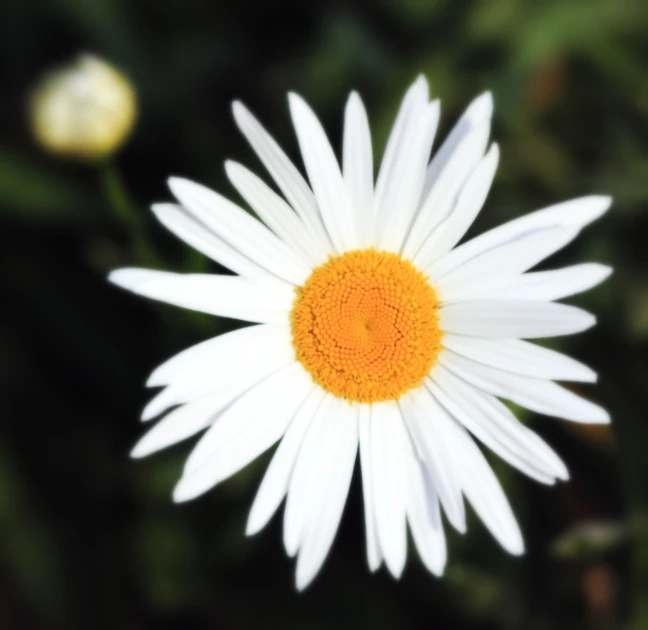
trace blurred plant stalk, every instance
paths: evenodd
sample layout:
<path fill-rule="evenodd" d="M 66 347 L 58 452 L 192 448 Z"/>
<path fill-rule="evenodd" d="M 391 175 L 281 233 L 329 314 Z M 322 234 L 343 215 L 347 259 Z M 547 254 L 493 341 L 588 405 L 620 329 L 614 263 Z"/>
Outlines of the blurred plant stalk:
<path fill-rule="evenodd" d="M 156 265 L 157 257 L 147 238 L 143 220 L 137 204 L 133 200 L 115 161 L 115 155 L 123 147 L 133 130 L 137 117 L 137 99 L 134 87 L 126 75 L 102 59 L 90 54 L 82 54 L 68 65 L 48 71 L 36 85 L 31 95 L 29 110 L 32 132 L 37 143 L 46 151 L 58 157 L 80 160 L 98 166 L 103 195 L 115 219 L 129 235 L 136 258 L 144 265 Z"/>
<path fill-rule="evenodd" d="M 149 241 L 142 216 L 139 208 L 133 199 L 118 167 L 112 159 L 108 158 L 99 166 L 100 179 L 104 197 L 116 220 L 129 236 L 135 256 L 140 263 L 146 266 L 160 267 L 159 259 Z"/>

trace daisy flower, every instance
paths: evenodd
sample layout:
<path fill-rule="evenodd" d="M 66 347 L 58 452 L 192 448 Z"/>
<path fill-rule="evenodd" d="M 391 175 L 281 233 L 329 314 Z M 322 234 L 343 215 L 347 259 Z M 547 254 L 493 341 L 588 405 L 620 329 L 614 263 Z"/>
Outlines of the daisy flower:
<path fill-rule="evenodd" d="M 247 534 L 256 534 L 266 525 L 285 498 L 283 541 L 288 555 L 296 557 L 296 585 L 301 590 L 316 576 L 330 549 L 343 512 L 358 452 L 362 479 L 368 565 L 373 572 L 383 563 L 398 578 L 406 563 L 408 528 L 423 565 L 440 576 L 447 560 L 443 518 L 460 533 L 466 530 L 465 498 L 499 544 L 512 555 L 524 552 L 523 536 L 504 493 L 476 440 L 527 476 L 547 485 L 569 478 L 563 461 L 539 436 L 519 422 L 501 398 L 538 413 L 582 423 L 608 423 L 607 411 L 553 381 L 596 381 L 594 371 L 573 359 L 525 340 L 578 333 L 596 323 L 592 314 L 556 301 L 595 286 L 610 274 L 610 268 L 592 262 L 549 271 L 528 271 L 574 239 L 584 227 L 609 209 L 608 196 L 582 197 L 539 210 L 458 245 L 483 206 L 498 164 L 498 146 L 489 142 L 492 97 L 487 92 L 476 99 L 429 160 L 440 114 L 439 101 L 429 101 L 428 85 L 422 76 L 406 91 L 375 180 L 368 118 L 359 96 L 352 92 L 345 108 L 341 167 L 316 115 L 298 94 L 289 94 L 289 103 L 308 183 L 269 134 L 241 103 L 233 103 L 235 122 L 268 171 L 281 195 L 241 164 L 226 162 L 227 177 L 260 220 L 219 194 L 183 178 L 171 178 L 168 185 L 179 203 L 154 204 L 153 212 L 168 230 L 236 275 L 187 274 L 124 268 L 111 273 L 111 282 L 140 295 L 198 311 L 255 323 L 190 347 L 154 370 L 147 385 L 163 388 L 144 409 L 143 421 L 167 412 L 137 444 L 131 455 L 139 458 L 205 431 L 189 456 L 173 495 L 176 502 L 192 500 L 234 474 L 279 441 L 248 516 Z"/>

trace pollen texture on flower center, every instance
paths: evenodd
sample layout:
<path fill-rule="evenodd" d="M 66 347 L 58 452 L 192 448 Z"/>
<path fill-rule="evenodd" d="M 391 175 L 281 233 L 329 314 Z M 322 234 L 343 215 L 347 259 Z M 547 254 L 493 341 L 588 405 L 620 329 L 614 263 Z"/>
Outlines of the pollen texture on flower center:
<path fill-rule="evenodd" d="M 335 258 L 315 269 L 302 288 L 298 289 L 291 316 L 293 343 L 297 357 L 319 385 L 336 396 L 353 401 L 369 403 L 396 399 L 412 388 L 419 386 L 432 367 L 439 351 L 442 334 L 438 324 L 438 300 L 426 277 L 409 262 L 394 254 L 367 249 L 350 252 Z"/>

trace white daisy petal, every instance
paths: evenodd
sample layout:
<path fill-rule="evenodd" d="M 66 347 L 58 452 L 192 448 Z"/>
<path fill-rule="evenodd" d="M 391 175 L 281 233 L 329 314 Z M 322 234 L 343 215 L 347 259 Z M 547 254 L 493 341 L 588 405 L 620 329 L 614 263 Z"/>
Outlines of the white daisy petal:
<path fill-rule="evenodd" d="M 299 398 L 304 390 L 310 391 L 311 382 L 300 364 L 292 363 L 271 373 L 264 379 L 259 381 L 251 388 L 233 402 L 198 442 L 185 462 L 183 477 L 189 477 L 199 470 L 225 445 L 234 437 L 243 436 L 251 425 L 260 418 L 281 416 L 285 406 L 291 404 L 294 395 Z M 264 396 L 268 396 L 268 392 L 270 396 L 265 401 L 271 406 L 267 409 L 261 409 Z M 294 392 L 287 396 L 285 390 L 291 386 L 291 378 Z M 274 402 L 283 395 L 285 400 Z"/>
<path fill-rule="evenodd" d="M 375 202 L 376 224 L 376 244 L 378 249 L 397 252 L 401 250 L 404 239 L 417 209 L 432 144 L 438 124 L 440 109 L 439 102 L 428 103 L 427 84 L 417 82 L 412 90 L 412 99 L 405 98 L 398 121 L 393 130 L 377 180 Z"/>
<path fill-rule="evenodd" d="M 371 464 L 377 536 L 387 567 L 394 577 L 399 578 L 405 565 L 407 548 L 405 501 L 403 490 L 405 486 L 406 464 L 404 456 L 405 442 L 407 435 L 399 409 L 395 402 L 387 402 L 373 407 L 371 421 Z"/>
<path fill-rule="evenodd" d="M 358 410 L 341 400 L 337 412 L 328 419 L 335 425 L 333 433 L 335 437 L 334 447 L 327 451 L 326 464 L 320 483 L 313 488 L 315 503 L 317 509 L 299 552 L 296 573 L 296 588 L 302 590 L 309 584 L 319 571 L 329 551 L 338 528 L 350 486 L 358 448 Z"/>
<path fill-rule="evenodd" d="M 294 364 L 271 376 L 238 400 L 224 412 L 202 438 L 192 453 L 196 461 L 203 461 L 200 466 L 188 469 L 174 490 L 174 501 L 180 502 L 192 499 L 209 490 L 216 484 L 237 472 L 273 445 L 283 435 L 291 420 L 314 386 L 300 365 Z M 229 424 L 234 421 L 237 425 L 227 440 L 223 440 L 218 428 L 222 423 Z"/>
<path fill-rule="evenodd" d="M 376 521 L 373 488 L 373 480 L 371 450 L 372 405 L 359 404 L 359 433 L 360 455 L 362 478 L 367 548 L 367 557 L 369 568 L 373 572 L 378 569 L 382 561 L 382 555 L 377 537 L 376 526 Z"/>
<path fill-rule="evenodd" d="M 550 206 L 509 222 L 493 229 L 461 245 L 438 261 L 427 270 L 431 278 L 436 281 L 443 277 L 448 273 L 471 260 L 477 256 L 490 250 L 514 241 L 535 231 L 554 227 L 574 227 L 580 230 L 585 226 L 600 217 L 611 206 L 611 197 L 593 195 L 576 199 Z"/>
<path fill-rule="evenodd" d="M 513 374 L 499 370 L 471 360 L 444 349 L 439 355 L 438 360 L 447 368 L 465 381 L 491 394 L 508 399 L 519 405 L 540 413 L 582 423 L 609 423 L 609 416 L 604 409 L 551 381 Z"/>
<path fill-rule="evenodd" d="M 571 227 L 558 227 L 538 230 L 521 237 L 514 241 L 479 255 L 447 274 L 439 280 L 434 278 L 433 265 L 426 268 L 435 287 L 440 300 L 447 302 L 468 299 L 471 294 L 504 285 L 512 278 L 526 271 L 571 242 L 578 235 L 578 229 Z"/>
<path fill-rule="evenodd" d="M 374 228 L 373 203 L 373 158 L 371 137 L 367 115 L 363 104 L 357 92 L 352 92 L 348 100 L 345 111 L 343 139 L 343 176 L 347 189 L 356 220 L 356 232 L 358 236 L 358 246 L 367 247 L 372 244 L 370 238 Z"/>
<path fill-rule="evenodd" d="M 325 395 L 325 391 L 317 386 L 312 391 L 292 421 L 279 445 L 262 481 L 250 511 L 246 529 L 246 535 L 253 535 L 263 529 L 276 511 L 287 492 L 291 476 L 306 433 Z"/>
<path fill-rule="evenodd" d="M 244 166 L 232 161 L 227 161 L 225 165 L 228 177 L 244 199 L 271 230 L 297 253 L 311 269 L 327 260 L 328 253 L 327 248 L 323 244 L 313 237 L 307 227 L 287 203 L 261 180 Z"/>
<path fill-rule="evenodd" d="M 542 483 L 553 484 L 556 478 L 567 479 L 568 474 L 564 464 L 556 454 L 533 432 L 520 423 L 510 411 L 495 398 L 476 389 L 466 383 L 442 366 L 436 366 L 433 377 L 428 382 L 428 386 L 435 397 L 450 414 L 491 450 L 522 472 Z"/>
<path fill-rule="evenodd" d="M 277 184 L 287 200 L 308 227 L 311 233 L 323 246 L 330 245 L 330 241 L 323 226 L 315 197 L 305 180 L 280 147 L 241 102 L 233 102 L 233 112 L 237 125 Z"/>
<path fill-rule="evenodd" d="M 399 399 L 399 405 L 403 413 L 406 425 L 417 452 L 424 462 L 440 501 L 451 524 L 460 532 L 466 532 L 465 513 L 459 480 L 454 471 L 452 461 L 452 452 L 445 447 L 445 437 L 443 433 L 443 425 L 436 422 L 436 414 L 438 406 L 428 391 L 424 388 L 410 391 Z"/>
<path fill-rule="evenodd" d="M 435 228 L 450 215 L 458 194 L 469 176 L 483 156 L 487 146 L 490 130 L 489 121 L 483 121 L 463 137 L 448 161 L 444 162 L 432 189 L 422 199 L 421 203 L 403 247 L 402 254 L 405 258 L 413 259 L 430 236 Z"/>
<path fill-rule="evenodd" d="M 520 529 L 506 497 L 494 473 L 481 452 L 464 428 L 454 421 L 439 407 L 439 413 L 434 417 L 442 426 L 447 439 L 446 445 L 453 455 L 453 463 L 456 473 L 460 477 L 462 490 L 480 518 L 498 542 L 511 554 L 518 555 L 524 553 L 524 543 Z"/>
<path fill-rule="evenodd" d="M 439 577 L 443 574 L 447 556 L 445 538 L 440 513 L 438 497 L 432 484 L 426 481 L 426 472 L 408 439 L 405 453 L 407 476 L 404 489 L 407 517 L 415 544 L 422 561 L 428 570 Z"/>
<path fill-rule="evenodd" d="M 160 222 L 173 233 L 195 249 L 234 272 L 250 280 L 285 282 L 281 279 L 239 252 L 217 236 L 202 224 L 191 217 L 180 205 L 171 203 L 160 203 L 152 205 L 152 211 Z"/>
<path fill-rule="evenodd" d="M 301 97 L 291 93 L 289 97 L 290 109 L 304 162 L 325 226 L 338 253 L 356 249 L 358 242 L 355 221 L 350 199 L 335 155 L 327 137 L 317 117 Z"/>
<path fill-rule="evenodd" d="M 143 296 L 197 311 L 254 322 L 271 323 L 284 323 L 294 300 L 294 293 L 289 284 L 257 284 L 239 277 L 204 274 L 180 274 L 150 270 L 125 268 L 114 271 L 109 276 L 110 281 L 121 287 Z"/>
<path fill-rule="evenodd" d="M 576 307 L 550 302 L 514 301 L 484 301 L 482 302 L 459 302 L 442 307 L 439 312 L 441 330 L 446 332 L 475 337 L 508 338 L 533 338 L 558 336 L 576 333 L 587 329 L 595 324 L 594 316 Z"/>
<path fill-rule="evenodd" d="M 195 434 L 211 425 L 217 414 L 235 397 L 228 392 L 219 391 L 206 396 L 172 411 L 152 427 L 138 442 L 131 452 L 131 456 L 135 458 L 143 457 L 177 443 Z"/>
<path fill-rule="evenodd" d="M 460 119 L 453 128 L 444 142 L 436 152 L 427 169 L 421 200 L 425 199 L 436 184 L 443 169 L 457 151 L 459 146 L 467 135 L 485 122 L 489 128 L 493 109 L 493 100 L 490 92 L 485 92 L 475 99 L 468 107 Z"/>
<path fill-rule="evenodd" d="M 493 180 L 499 159 L 499 150 L 497 145 L 493 144 L 487 154 L 479 163 L 469 177 L 462 189 L 451 213 L 432 233 L 413 260 L 414 264 L 420 268 L 427 268 L 435 261 L 452 249 L 464 235 L 473 222 L 480 211 L 485 201 Z"/>
<path fill-rule="evenodd" d="M 326 464 L 325 459 L 329 454 L 326 449 L 333 440 L 332 429 L 334 424 L 329 421 L 339 401 L 333 394 L 327 393 L 314 415 L 300 449 L 290 481 L 284 514 L 284 529 L 283 536 L 284 546 L 289 556 L 294 556 L 298 551 L 311 519 L 314 507 L 312 489 L 316 483 L 323 481 L 321 473 Z"/>
<path fill-rule="evenodd" d="M 249 326 L 232 331 L 207 340 L 186 349 L 166 361 L 154 370 L 147 381 L 149 387 L 165 385 L 178 380 L 192 380 L 202 373 L 208 372 L 211 376 L 214 370 L 219 370 L 216 379 L 226 376 L 230 366 L 237 363 L 248 365 L 268 354 L 277 352 L 283 346 L 290 347 L 292 339 L 289 323 L 285 322 L 280 324 L 266 324 Z"/>
<path fill-rule="evenodd" d="M 413 112 L 420 111 L 427 105 L 429 90 L 426 79 L 421 74 L 407 91 L 402 101 L 395 121 L 387 141 L 376 183 L 376 197 L 383 197 L 385 189 L 399 149 L 399 145 L 405 125 L 411 117 Z"/>
<path fill-rule="evenodd" d="M 460 355 L 499 369 L 537 378 L 574 381 L 595 382 L 597 378 L 596 373 L 589 367 L 561 353 L 518 339 L 485 339 L 445 333 L 443 337 L 443 346 Z"/>
<path fill-rule="evenodd" d="M 186 403 L 211 393 L 220 393 L 228 403 L 270 374 L 294 362 L 295 358 L 288 326 L 272 324 L 235 331 L 189 349 L 187 356 L 182 354 L 170 360 L 169 365 L 165 364 L 160 368 L 162 377 L 155 373 L 151 377 L 156 381 L 165 376 L 169 384 L 147 404 L 142 414 L 142 420 L 147 421 L 174 405 Z"/>
<path fill-rule="evenodd" d="M 186 209 L 232 247 L 264 268 L 288 282 L 298 285 L 302 284 L 310 274 L 310 268 L 287 244 L 282 241 L 266 227 L 235 204 L 206 187 L 182 178 L 172 177 L 168 181 L 169 186 L 175 196 Z"/>
<path fill-rule="evenodd" d="M 476 288 L 476 292 L 470 295 L 471 300 L 519 300 L 554 301 L 585 291 L 604 281 L 613 272 L 610 267 L 595 263 L 585 263 L 556 270 L 527 273 L 511 277 L 497 286 L 489 289 L 482 289 Z"/>

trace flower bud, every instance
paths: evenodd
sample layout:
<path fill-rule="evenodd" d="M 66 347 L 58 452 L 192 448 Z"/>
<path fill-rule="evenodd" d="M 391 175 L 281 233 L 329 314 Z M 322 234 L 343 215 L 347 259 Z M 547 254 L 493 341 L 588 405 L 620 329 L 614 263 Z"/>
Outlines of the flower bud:
<path fill-rule="evenodd" d="M 132 130 L 137 115 L 137 106 L 134 88 L 127 78 L 113 67 L 95 56 L 85 54 L 80 56 L 70 65 L 51 71 L 42 78 L 33 92 L 30 105 L 32 131 L 38 143 L 46 150 L 61 156 L 85 159 L 97 159 L 111 155 L 121 147 Z"/>

